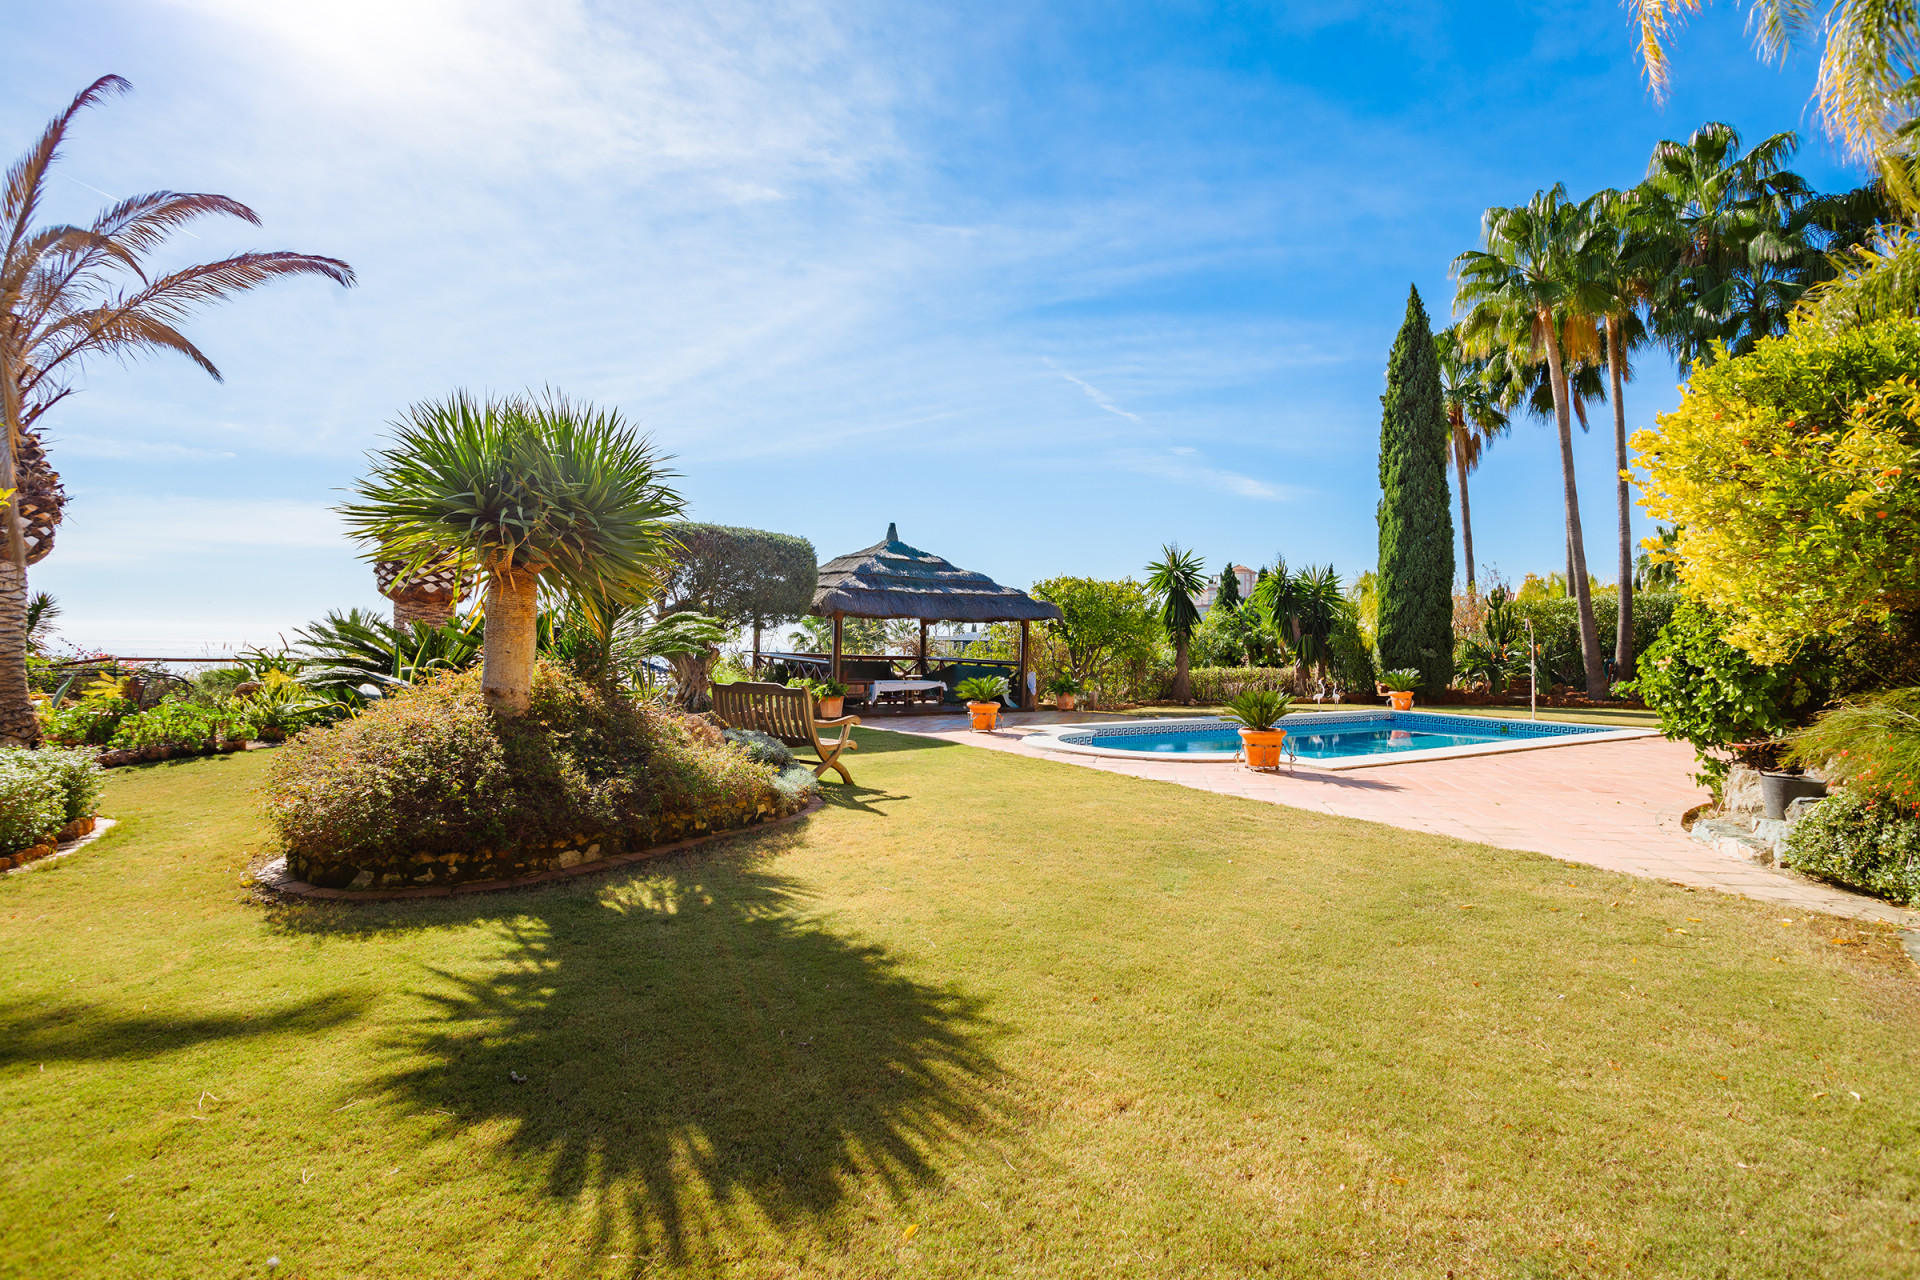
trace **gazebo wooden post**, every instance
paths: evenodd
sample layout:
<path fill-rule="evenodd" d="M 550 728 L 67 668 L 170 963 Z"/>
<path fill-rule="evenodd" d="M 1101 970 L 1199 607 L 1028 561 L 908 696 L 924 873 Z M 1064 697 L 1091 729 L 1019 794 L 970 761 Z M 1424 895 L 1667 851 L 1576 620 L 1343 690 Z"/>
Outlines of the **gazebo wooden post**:
<path fill-rule="evenodd" d="M 926 677 L 927 670 L 928 620 L 922 619 L 919 625 L 919 638 L 917 672 L 921 677 Z"/>
<path fill-rule="evenodd" d="M 830 678 L 836 683 L 840 681 L 843 638 L 844 613 L 837 612 L 832 615 L 833 628 Z"/>
<path fill-rule="evenodd" d="M 1023 710 L 1031 711 L 1036 709 L 1038 699 L 1028 690 L 1027 683 L 1029 660 L 1030 620 L 1022 619 L 1020 625 L 1020 651 L 1017 696 L 1017 701 Z"/>

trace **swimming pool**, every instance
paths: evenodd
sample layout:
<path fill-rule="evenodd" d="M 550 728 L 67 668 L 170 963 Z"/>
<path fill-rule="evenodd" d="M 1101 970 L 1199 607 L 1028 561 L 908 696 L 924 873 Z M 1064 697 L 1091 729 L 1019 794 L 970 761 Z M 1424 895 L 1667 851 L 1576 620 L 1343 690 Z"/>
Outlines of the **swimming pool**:
<path fill-rule="evenodd" d="M 1297 762 L 1323 768 L 1340 769 L 1649 736 L 1651 731 L 1610 729 L 1599 725 L 1366 709 L 1352 712 L 1303 712 L 1284 717 L 1278 726 L 1288 732 L 1284 750 Z M 1231 761 L 1240 748 L 1237 724 L 1211 716 L 1207 718 L 1057 726 L 1026 738 L 1028 745 L 1082 754 L 1201 762 Z"/>

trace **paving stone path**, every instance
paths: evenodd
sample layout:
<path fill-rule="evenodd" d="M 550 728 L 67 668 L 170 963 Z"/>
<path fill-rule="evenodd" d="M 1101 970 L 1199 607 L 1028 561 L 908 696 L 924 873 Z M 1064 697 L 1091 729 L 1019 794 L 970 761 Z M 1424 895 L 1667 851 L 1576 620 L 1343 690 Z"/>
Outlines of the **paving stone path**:
<path fill-rule="evenodd" d="M 1695 764 L 1690 746 L 1656 737 L 1330 773 L 1299 765 L 1290 773 L 1255 773 L 1237 764 L 1115 759 L 1044 750 L 1023 744 L 1023 738 L 1045 725 L 1123 719 L 1117 716 L 1082 713 L 1003 713 L 999 731 L 976 734 L 959 715 L 874 718 L 867 727 L 926 736 L 1210 791 L 1547 855 L 1592 866 L 1778 903 L 1784 909 L 1880 920 L 1906 927 L 1920 927 L 1920 913 L 1723 853 L 1690 839 L 1680 825 L 1683 814 L 1709 797 L 1689 779 Z"/>

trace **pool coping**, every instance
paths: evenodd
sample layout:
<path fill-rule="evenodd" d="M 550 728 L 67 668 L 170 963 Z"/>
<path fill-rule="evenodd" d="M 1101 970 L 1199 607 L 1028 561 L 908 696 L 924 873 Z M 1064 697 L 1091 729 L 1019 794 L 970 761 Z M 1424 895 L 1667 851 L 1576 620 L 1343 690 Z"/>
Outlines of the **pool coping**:
<path fill-rule="evenodd" d="M 1655 729 L 1610 729 L 1414 751 L 1308 759 L 1290 758 L 1286 767 L 1334 772 L 1543 749 L 1662 736 Z M 1052 725 L 1023 736 L 1023 743 L 1044 750 L 1128 760 L 1147 760 L 1177 763 L 1230 763 L 1241 759 L 1240 752 L 1197 752 L 1158 754 L 1060 741 L 1062 734 L 1091 734 L 1096 737 L 1214 726 L 1229 722 L 1213 716 L 1182 719 L 1156 719 L 1125 725 L 1111 723 Z M 1288 723 L 1291 717 L 1281 720 L 1280 728 L 1385 720 L 1391 722 L 1396 714 L 1390 710 L 1296 713 L 1304 718 Z M 1562 723 L 1526 721 L 1520 723 Z"/>

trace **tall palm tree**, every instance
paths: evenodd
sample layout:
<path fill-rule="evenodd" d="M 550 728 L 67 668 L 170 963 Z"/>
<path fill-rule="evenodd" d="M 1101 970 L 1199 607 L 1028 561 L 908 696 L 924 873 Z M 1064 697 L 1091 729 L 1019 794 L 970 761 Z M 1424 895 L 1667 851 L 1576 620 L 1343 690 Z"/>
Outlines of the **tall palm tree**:
<path fill-rule="evenodd" d="M 400 560 L 405 574 L 453 556 L 481 571 L 487 583 L 482 691 L 486 703 L 501 715 L 516 716 L 528 707 L 536 645 L 539 589 L 543 578 L 585 598 L 612 603 L 638 603 L 649 599 L 670 567 L 668 522 L 684 506 L 651 446 L 614 413 L 572 403 L 557 393 L 485 401 L 457 392 L 444 401 L 416 404 L 398 424 L 394 446 L 373 455 L 371 472 L 353 490 L 359 500 L 341 505 L 350 533 L 370 545 L 369 558 Z"/>
<path fill-rule="evenodd" d="M 1586 272 L 1604 294 L 1604 326 L 1607 370 L 1614 421 L 1616 503 L 1618 526 L 1618 583 L 1615 676 L 1619 681 L 1633 678 L 1636 658 L 1633 641 L 1634 544 L 1631 528 L 1632 501 L 1623 384 L 1632 378 L 1630 358 L 1634 349 L 1648 341 L 1643 314 L 1662 265 L 1666 246 L 1665 226 L 1650 223 L 1637 196 L 1605 190 L 1591 199 L 1592 215 L 1603 231 L 1592 240 Z"/>
<path fill-rule="evenodd" d="M 1593 318 L 1604 310 L 1604 296 L 1584 274 L 1594 228 L 1587 208 L 1568 199 L 1563 185 L 1557 184 L 1523 206 L 1488 209 L 1484 223 L 1485 249 L 1463 253 L 1453 263 L 1458 283 L 1456 305 L 1469 311 L 1462 331 L 1473 349 L 1490 349 L 1495 342 L 1543 356 L 1548 368 L 1560 446 L 1572 589 L 1577 601 L 1588 696 L 1602 699 L 1608 690 L 1594 615 L 1579 514 L 1566 369 L 1567 355 L 1591 354 L 1598 344 Z"/>
<path fill-rule="evenodd" d="M 1192 634 L 1202 619 L 1192 599 L 1205 588 L 1204 561 L 1194 553 L 1182 550 L 1176 543 L 1164 546 L 1161 560 L 1148 564 L 1148 589 L 1159 601 L 1161 620 L 1175 647 L 1176 667 L 1173 695 L 1176 702 L 1190 701 L 1189 651 Z"/>
<path fill-rule="evenodd" d="M 1647 264 L 1659 264 L 1646 280 L 1656 330 L 1685 372 L 1723 341 L 1734 355 L 1747 354 L 1761 338 L 1784 332 L 1789 314 L 1809 285 L 1825 273 L 1825 258 L 1810 210 L 1816 198 L 1805 180 L 1785 167 L 1799 145 L 1792 132 L 1774 134 L 1743 154 L 1739 131 L 1723 123 L 1708 123 L 1683 142 L 1664 140 L 1654 147 L 1646 178 L 1627 201 L 1602 193 L 1609 206 L 1628 214 Z"/>
<path fill-rule="evenodd" d="M 105 76 L 84 90 L 48 126 L 34 146 L 8 170 L 0 197 L 0 436 L 0 489 L 14 492 L 0 522 L 0 741 L 37 742 L 38 730 L 26 686 L 27 567 L 49 550 L 62 496 L 33 427 L 42 414 L 74 391 L 72 379 L 89 360 L 170 351 L 183 355 L 219 381 L 219 369 L 178 328 L 196 308 L 286 277 L 316 274 L 350 287 L 354 272 L 341 260 L 291 252 L 246 253 L 150 276 L 142 263 L 175 232 L 197 218 L 222 214 L 260 225 L 252 209 L 223 195 L 159 191 L 119 201 L 84 226 L 36 223 L 48 177 L 72 122 L 82 109 L 131 88 L 120 76 Z"/>
<path fill-rule="evenodd" d="M 1511 422 L 1508 408 L 1502 404 L 1491 357 L 1472 355 L 1462 345 L 1458 325 L 1435 333 L 1441 380 L 1442 405 L 1450 426 L 1453 458 L 1458 480 L 1467 589 L 1471 600 L 1477 593 L 1467 476 L 1475 470 L 1494 439 L 1508 431 Z"/>

